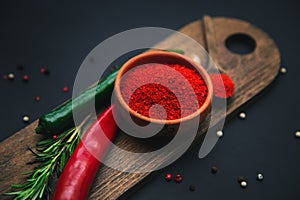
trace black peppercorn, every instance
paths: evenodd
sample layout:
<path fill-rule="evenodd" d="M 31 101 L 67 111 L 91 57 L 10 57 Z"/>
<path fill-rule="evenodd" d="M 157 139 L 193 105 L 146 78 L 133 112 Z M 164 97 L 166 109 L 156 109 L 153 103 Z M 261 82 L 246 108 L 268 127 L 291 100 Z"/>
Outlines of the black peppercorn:
<path fill-rule="evenodd" d="M 240 184 L 242 181 L 246 181 L 245 180 L 243 176 L 238 176 L 237 180 Z"/>
<path fill-rule="evenodd" d="M 211 169 L 211 173 L 213 173 L 213 174 L 217 173 L 218 170 L 216 166 L 212 166 Z"/>

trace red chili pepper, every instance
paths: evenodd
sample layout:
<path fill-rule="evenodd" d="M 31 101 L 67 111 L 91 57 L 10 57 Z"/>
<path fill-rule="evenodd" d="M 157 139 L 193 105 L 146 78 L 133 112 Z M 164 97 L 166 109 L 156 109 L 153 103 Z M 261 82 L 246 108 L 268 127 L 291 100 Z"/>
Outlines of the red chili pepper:
<path fill-rule="evenodd" d="M 101 129 L 106 136 L 109 140 L 113 139 L 116 132 L 117 126 L 113 117 L 112 110 L 114 106 L 110 106 L 109 108 L 100 115 L 95 123 L 90 127 L 81 140 L 66 165 L 61 175 L 60 176 L 53 195 L 53 200 L 77 200 L 87 199 L 88 193 L 93 181 L 97 171 L 101 164 L 99 160 L 92 155 L 98 155 L 98 158 L 103 158 L 109 146 L 109 142 L 106 140 L 101 140 Z M 92 150 L 93 154 L 89 152 Z M 101 128 L 100 130 L 99 124 Z"/>

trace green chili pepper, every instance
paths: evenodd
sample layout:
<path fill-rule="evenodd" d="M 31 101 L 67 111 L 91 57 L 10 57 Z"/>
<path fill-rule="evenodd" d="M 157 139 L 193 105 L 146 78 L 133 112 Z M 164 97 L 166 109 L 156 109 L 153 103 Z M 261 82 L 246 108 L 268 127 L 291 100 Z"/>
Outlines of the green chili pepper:
<path fill-rule="evenodd" d="M 96 103 L 102 100 L 109 94 L 113 91 L 114 83 L 118 70 L 109 75 L 97 84 L 97 85 L 86 90 L 75 98 L 68 101 L 52 111 L 46 114 L 42 115 L 39 119 L 38 125 L 35 130 L 37 134 L 56 134 L 61 132 L 71 126 L 73 122 L 73 116 L 72 109 L 84 109 L 84 106 L 88 104 L 94 97 Z"/>

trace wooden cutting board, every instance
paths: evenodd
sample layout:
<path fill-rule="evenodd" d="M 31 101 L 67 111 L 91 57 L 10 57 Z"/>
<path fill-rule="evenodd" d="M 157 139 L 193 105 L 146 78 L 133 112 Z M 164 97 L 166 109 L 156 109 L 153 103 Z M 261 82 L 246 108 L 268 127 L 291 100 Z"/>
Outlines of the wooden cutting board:
<path fill-rule="evenodd" d="M 215 59 L 220 67 L 231 77 L 234 82 L 236 87 L 234 96 L 227 102 L 227 116 L 228 116 L 263 90 L 272 82 L 278 73 L 280 65 L 280 54 L 273 40 L 265 33 L 260 29 L 247 22 L 236 19 L 220 17 L 209 18 L 211 22 L 208 27 L 202 20 L 195 21 L 183 27 L 179 31 L 187 35 L 208 49 L 209 45 L 206 41 L 213 41 L 215 49 L 210 48 L 213 59 Z M 0 193 L 9 191 L 11 184 L 21 183 L 26 179 L 22 172 L 31 170 L 34 166 L 25 164 L 29 161 L 33 159 L 33 155 L 27 149 L 28 146 L 33 146 L 42 136 L 35 134 L 34 129 L 38 123 L 36 121 L 26 127 L 0 143 Z M 141 185 L 142 181 L 152 173 L 127 173 L 114 170 L 103 165 L 97 175 L 96 179 L 90 192 L 90 199 L 100 199 L 104 200 L 111 199 L 123 199 L 130 189 L 134 189 Z M 255 50 L 251 53 L 242 55 L 234 53 L 228 50 L 225 44 L 226 39 L 235 34 L 245 34 L 253 38 L 256 44 Z M 130 151 L 141 152 L 147 151 L 150 147 L 135 139 L 119 132 L 115 141 L 115 144 L 122 148 Z M 186 55 L 190 57 L 193 50 L 193 46 L 188 46 L 174 35 L 172 35 L 157 45 L 167 47 L 180 49 L 184 50 Z M 196 140 L 199 140 L 208 127 L 209 122 L 206 119 L 201 125 Z M 162 155 L 157 157 L 156 165 L 158 164 L 172 155 Z M 127 157 L 126 161 L 129 165 L 134 162 L 133 158 Z M 107 157 L 116 156 L 114 151 L 108 151 Z M 11 199 L 11 197 L 1 195 L 0 199 Z"/>

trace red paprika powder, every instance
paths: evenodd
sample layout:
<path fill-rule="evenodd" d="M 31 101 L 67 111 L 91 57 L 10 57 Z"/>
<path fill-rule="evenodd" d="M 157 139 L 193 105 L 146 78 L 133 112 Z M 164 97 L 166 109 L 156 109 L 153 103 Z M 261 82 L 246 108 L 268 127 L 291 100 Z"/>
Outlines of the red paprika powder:
<path fill-rule="evenodd" d="M 173 120 L 188 116 L 196 111 L 202 106 L 206 99 L 208 94 L 208 89 L 201 75 L 195 70 L 179 64 L 171 64 L 149 63 L 150 64 L 145 64 L 135 67 L 126 73 L 121 79 L 120 85 L 121 93 L 124 99 L 128 104 L 131 109 L 142 115 L 156 119 L 162 119 Z"/>
<path fill-rule="evenodd" d="M 228 98 L 232 96 L 234 92 L 234 84 L 230 77 L 225 74 L 211 74 L 210 76 L 213 86 L 213 92 L 216 97 L 220 98 L 224 98 L 224 99 Z"/>

